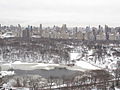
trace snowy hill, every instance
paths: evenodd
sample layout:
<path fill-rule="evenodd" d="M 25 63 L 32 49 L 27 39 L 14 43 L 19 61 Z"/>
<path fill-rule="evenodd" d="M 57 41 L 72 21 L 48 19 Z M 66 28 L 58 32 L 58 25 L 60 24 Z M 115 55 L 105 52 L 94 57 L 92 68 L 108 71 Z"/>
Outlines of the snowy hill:
<path fill-rule="evenodd" d="M 93 48 L 93 46 L 90 50 L 88 47 L 82 48 L 81 47 L 81 52 L 75 52 L 73 53 L 72 51 L 71 55 L 70 53 L 71 57 L 70 56 L 71 60 L 77 61 L 81 61 L 81 60 L 96 66 L 102 68 L 111 69 L 115 69 L 117 66 L 117 62 L 120 61 L 120 57 L 118 56 L 119 54 L 119 47 L 111 47 L 107 46 L 107 47 L 102 46 L 100 49 Z"/>

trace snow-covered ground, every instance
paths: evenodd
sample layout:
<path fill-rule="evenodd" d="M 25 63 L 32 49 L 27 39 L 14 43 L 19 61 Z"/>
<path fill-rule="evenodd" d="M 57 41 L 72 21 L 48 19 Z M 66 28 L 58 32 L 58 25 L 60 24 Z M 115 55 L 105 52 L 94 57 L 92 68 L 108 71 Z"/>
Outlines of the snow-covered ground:
<path fill-rule="evenodd" d="M 87 70 L 94 70 L 101 69 L 87 62 L 83 61 L 77 61 L 76 63 L 76 67 L 77 66 L 81 67 Z"/>
<path fill-rule="evenodd" d="M 14 75 L 14 71 L 1 71 L 1 76 L 12 75 Z"/>
<path fill-rule="evenodd" d="M 81 52 L 77 53 L 76 52 L 74 53 L 70 53 L 70 60 L 72 60 L 76 61 L 76 65 L 82 65 L 83 64 L 84 67 L 87 68 L 89 67 L 89 63 L 90 65 L 90 69 L 97 67 L 105 69 L 106 68 L 112 70 L 112 69 L 116 69 L 117 63 L 119 60 L 120 62 L 120 57 L 118 56 L 114 56 L 113 53 L 115 52 L 110 49 L 112 48 L 107 48 L 106 52 L 107 53 L 101 56 L 103 57 L 97 58 L 100 56 L 97 56 L 96 51 L 98 50 L 94 49 L 90 49 L 90 51 L 87 47 L 85 48 L 81 48 Z M 119 48 L 115 48 L 115 50 L 119 51 Z M 82 63 L 83 61 L 85 63 Z M 77 61 L 78 60 L 80 61 Z"/>
<path fill-rule="evenodd" d="M 120 90 L 119 88 L 115 87 L 115 90 Z"/>
<path fill-rule="evenodd" d="M 79 57 L 79 53 L 70 53 L 70 60 L 78 59 Z"/>

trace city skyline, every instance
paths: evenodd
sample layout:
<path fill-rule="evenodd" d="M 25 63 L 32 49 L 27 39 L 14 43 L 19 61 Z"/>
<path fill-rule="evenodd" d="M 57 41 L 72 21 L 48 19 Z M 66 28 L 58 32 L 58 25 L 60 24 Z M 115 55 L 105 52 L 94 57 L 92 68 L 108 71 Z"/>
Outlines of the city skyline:
<path fill-rule="evenodd" d="M 1 16 L 0 18 L 1 24 L 9 25 L 11 24 L 16 25 L 19 23 L 24 26 L 31 24 L 36 26 L 40 23 L 44 24 L 46 26 L 51 26 L 55 25 L 60 26 L 65 23 L 68 26 L 84 26 L 88 25 L 93 26 L 104 25 L 106 24 L 110 26 L 119 26 L 120 17 L 120 13 L 119 11 L 120 7 L 119 5 L 120 1 L 118 0 L 23 0 L 25 1 L 19 0 L 1 0 L 0 3 Z"/>

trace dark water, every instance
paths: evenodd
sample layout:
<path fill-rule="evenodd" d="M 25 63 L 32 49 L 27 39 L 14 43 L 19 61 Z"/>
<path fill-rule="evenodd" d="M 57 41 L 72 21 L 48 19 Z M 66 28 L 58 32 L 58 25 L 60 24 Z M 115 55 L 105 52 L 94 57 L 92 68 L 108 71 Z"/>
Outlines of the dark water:
<path fill-rule="evenodd" d="M 15 70 L 14 70 L 16 75 L 39 75 L 45 78 L 48 78 L 52 76 L 53 77 L 57 77 L 61 78 L 64 77 L 69 78 L 74 77 L 74 75 L 79 71 L 66 70 L 68 69 L 61 68 L 63 69 L 55 68 L 57 69 L 45 70 L 41 69 L 31 70 L 17 70 L 19 69 Z"/>

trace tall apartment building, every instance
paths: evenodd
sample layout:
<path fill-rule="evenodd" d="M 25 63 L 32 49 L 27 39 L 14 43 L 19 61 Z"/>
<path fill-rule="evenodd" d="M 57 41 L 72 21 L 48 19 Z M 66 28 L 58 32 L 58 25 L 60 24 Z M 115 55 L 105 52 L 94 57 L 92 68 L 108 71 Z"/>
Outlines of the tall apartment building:
<path fill-rule="evenodd" d="M 18 24 L 18 37 L 22 37 L 22 29 L 20 24 Z"/>
<path fill-rule="evenodd" d="M 94 27 L 92 28 L 93 40 L 96 40 L 97 30 L 98 29 Z"/>
<path fill-rule="evenodd" d="M 106 40 L 109 40 L 109 28 L 106 24 L 105 26 L 105 30 Z"/>
<path fill-rule="evenodd" d="M 43 33 L 43 28 L 41 23 L 39 27 L 39 32 L 38 32 L 40 36 L 41 38 Z"/>
<path fill-rule="evenodd" d="M 26 28 L 26 29 L 22 31 L 22 37 L 26 38 L 30 38 L 32 35 L 32 26 L 28 26 L 28 28 Z"/>
<path fill-rule="evenodd" d="M 2 28 L 1 23 L 0 25 L 0 31 Z"/>

